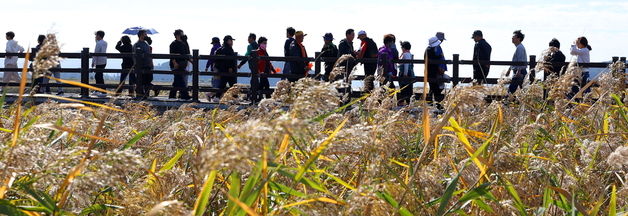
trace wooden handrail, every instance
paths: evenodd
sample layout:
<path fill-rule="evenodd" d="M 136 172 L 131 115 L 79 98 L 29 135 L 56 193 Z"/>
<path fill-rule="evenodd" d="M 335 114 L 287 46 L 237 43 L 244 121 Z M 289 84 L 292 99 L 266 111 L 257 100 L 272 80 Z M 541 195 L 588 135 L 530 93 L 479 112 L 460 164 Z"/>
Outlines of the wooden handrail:
<path fill-rule="evenodd" d="M 191 88 L 194 101 L 198 101 L 200 92 L 208 90 L 199 86 L 200 76 L 207 76 L 244 77 L 251 77 L 252 73 L 246 73 L 238 72 L 234 73 L 200 72 L 200 60 L 249 60 L 249 64 L 257 64 L 258 60 L 281 61 L 286 62 L 303 61 L 314 62 L 314 74 L 308 74 L 307 77 L 314 77 L 321 74 L 322 67 L 322 63 L 327 62 L 335 62 L 339 57 L 320 57 L 320 53 L 316 53 L 315 57 L 306 58 L 294 57 L 260 56 L 228 56 L 200 55 L 199 50 L 194 49 L 190 58 L 193 63 L 193 70 L 189 73 L 192 77 L 192 84 Z M 537 65 L 536 56 L 532 55 L 528 62 L 494 61 L 482 61 L 460 60 L 458 54 L 454 54 L 452 60 L 429 60 L 430 64 L 445 64 L 452 65 L 452 81 L 454 86 L 460 83 L 467 83 L 472 82 L 472 78 L 459 76 L 460 65 L 486 64 L 494 66 L 529 66 L 531 70 Z M 133 57 L 133 53 L 90 53 L 89 48 L 85 48 L 79 53 L 60 53 L 59 57 L 70 59 L 81 59 L 81 68 L 54 68 L 50 69 L 51 72 L 74 73 L 81 73 L 81 83 L 89 84 L 89 73 L 94 71 L 89 64 L 89 59 L 95 56 L 104 56 L 115 59 Z M 626 62 L 626 57 L 613 57 L 611 62 L 602 62 L 578 64 L 580 66 L 594 68 L 605 68 L 614 62 L 620 60 Z M 285 74 L 259 74 L 260 77 L 279 78 L 299 78 L 306 77 L 305 75 Z M 394 63 L 426 64 L 424 59 L 414 59 L 412 60 L 393 60 Z M 166 54 L 152 54 L 152 59 L 167 59 L 180 57 L 180 55 Z M 396 77 L 391 80 L 395 81 L 408 81 L 421 82 L 424 77 L 419 76 L 412 78 L 400 78 Z M 70 85 L 49 83 L 40 85 L 44 87 L 73 87 Z M 0 57 L 12 56 L 25 57 L 25 53 L 0 53 Z M 356 59 L 355 63 L 376 63 L 378 59 Z M 0 68 L 0 72 L 20 72 L 21 68 Z M 102 73 L 121 73 L 122 69 L 103 69 Z M 81 88 L 81 97 L 89 97 L 89 91 L 85 88 Z M 154 70 L 153 74 L 172 74 L 172 71 Z M 490 78 L 486 80 L 488 84 L 496 84 L 498 79 Z M 353 80 L 363 80 L 365 76 L 359 75 Z M 570 63 L 566 62 L 564 63 L 555 63 L 555 65 L 564 66 Z M 112 85 L 95 85 L 111 88 Z M 0 85 L 7 85 L 12 86 L 15 84 L 0 83 Z M 129 88 L 130 86 L 124 84 L 123 88 Z M 158 86 L 163 89 L 168 88 L 167 86 Z M 251 65 L 253 69 L 258 67 Z M 437 79 L 430 79 L 431 82 Z"/>

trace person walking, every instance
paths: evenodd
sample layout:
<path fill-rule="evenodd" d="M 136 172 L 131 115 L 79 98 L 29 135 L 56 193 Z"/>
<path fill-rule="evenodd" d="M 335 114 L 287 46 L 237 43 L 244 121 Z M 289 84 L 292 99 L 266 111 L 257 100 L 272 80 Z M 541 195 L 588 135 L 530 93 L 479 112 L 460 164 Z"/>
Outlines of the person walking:
<path fill-rule="evenodd" d="M 257 59 L 251 59 L 249 62 L 249 59 L 245 59 L 236 67 L 239 69 L 248 62 L 250 71 L 250 91 L 248 95 L 248 99 L 253 103 L 258 102 L 258 91 L 260 83 L 260 78 L 257 69 L 258 69 L 255 65 L 255 63 L 260 61 Z M 250 33 L 247 39 L 249 44 L 247 46 L 247 50 L 244 56 L 251 58 L 256 56 L 257 54 L 256 50 L 259 49 L 259 45 L 257 42 L 257 37 L 255 33 Z"/>
<path fill-rule="evenodd" d="M 329 58 L 334 58 L 338 57 L 339 51 L 337 47 L 333 42 L 334 38 L 332 33 L 327 33 L 323 36 L 324 44 L 324 45 L 321 51 L 320 57 Z M 323 78 L 324 81 L 330 81 L 329 76 L 334 67 L 335 61 L 331 60 L 327 60 L 326 62 L 325 60 L 325 67 L 324 65 L 325 70 Z"/>
<path fill-rule="evenodd" d="M 251 98 L 252 102 L 258 102 L 265 97 L 266 98 L 271 98 L 270 85 L 268 77 L 259 75 L 266 74 L 272 74 L 275 70 L 270 60 L 265 60 L 259 59 L 258 62 L 257 68 L 254 68 L 255 70 L 251 80 L 252 95 Z M 267 38 L 263 37 L 260 37 L 257 43 L 259 44 L 259 49 L 252 51 L 256 53 L 259 58 L 260 57 L 268 56 L 267 49 Z"/>
<path fill-rule="evenodd" d="M 214 56 L 215 55 L 217 50 L 221 47 L 220 40 L 218 37 L 213 37 L 211 43 L 212 47 L 210 52 L 210 56 Z M 215 60 L 211 59 L 209 60 L 208 60 L 205 68 L 205 72 L 214 71 L 215 71 Z"/>
<path fill-rule="evenodd" d="M 592 49 L 586 37 L 582 36 L 577 38 L 571 46 L 570 51 L 570 55 L 577 57 L 577 64 L 586 63 L 590 63 L 590 52 Z M 582 66 L 582 75 L 575 80 L 576 85 L 572 86 L 572 90 L 569 96 L 570 99 L 576 96 L 576 94 L 584 88 L 589 81 L 589 68 Z M 584 93 L 590 92 L 590 88 L 585 88 Z"/>
<path fill-rule="evenodd" d="M 43 87 L 43 88 L 39 85 L 44 84 L 44 85 L 49 83 L 49 79 L 45 76 L 48 74 L 41 74 L 35 75 L 33 72 L 34 76 L 39 76 L 34 79 L 34 81 L 33 85 L 36 90 L 37 93 L 44 93 L 49 94 L 51 93 L 50 88 L 49 86 Z M 34 48 L 29 60 L 33 62 L 34 58 L 37 54 L 39 50 L 41 50 L 46 39 L 46 35 L 39 35 L 37 39 L 38 45 Z M 33 69 L 33 63 L 30 63 L 30 68 Z"/>
<path fill-rule="evenodd" d="M 18 44 L 18 42 L 14 40 L 15 36 L 15 32 L 10 31 L 6 33 L 6 39 L 7 41 L 5 50 L 7 54 L 4 60 L 4 68 L 10 69 L 9 68 L 13 69 L 17 68 L 17 64 L 18 58 L 16 55 L 10 55 L 10 54 L 20 53 L 24 53 L 24 48 Z M 21 81 L 21 77 L 17 71 L 13 72 L 14 71 L 5 71 L 3 77 L 3 82 L 6 84 L 11 82 L 15 82 L 17 83 Z"/>
<path fill-rule="evenodd" d="M 216 60 L 215 65 L 216 68 L 219 73 L 226 73 L 233 74 L 237 73 L 237 60 L 233 59 L 223 59 L 219 60 Z M 216 51 L 216 56 L 237 56 L 232 48 L 234 39 L 230 35 L 226 35 L 223 39 L 223 44 L 221 48 Z M 221 97 L 227 89 L 227 84 L 232 88 L 237 82 L 237 76 L 220 76 L 220 83 L 218 97 Z"/>
<path fill-rule="evenodd" d="M 414 64 L 410 63 L 402 63 L 399 67 L 399 73 L 398 77 L 401 78 L 399 85 L 401 89 L 400 94 L 399 101 L 404 105 L 409 105 L 414 95 L 413 87 L 414 81 L 409 79 L 415 78 L 414 68 Z M 403 60 L 413 60 L 414 56 L 411 52 L 411 45 L 409 41 L 401 42 L 402 53 L 400 57 Z"/>
<path fill-rule="evenodd" d="M 295 34 L 295 39 L 290 46 L 290 56 L 302 58 L 308 58 L 307 53 L 305 48 L 303 44 L 304 37 L 308 35 L 302 31 L 297 31 Z M 310 69 L 309 66 L 309 61 L 305 60 L 301 60 L 297 61 L 290 61 L 291 74 L 295 75 L 306 76 Z M 295 82 L 300 78 L 288 78 L 289 82 Z"/>
<path fill-rule="evenodd" d="M 492 47 L 490 45 L 483 37 L 483 31 L 477 30 L 472 33 L 472 38 L 475 42 L 473 56 L 473 77 L 474 81 L 473 85 L 479 85 L 486 84 L 490 68 L 490 64 L 487 63 L 491 58 Z"/>
<path fill-rule="evenodd" d="M 549 77 L 560 77 L 563 66 L 564 68 L 566 58 L 560 49 L 560 42 L 554 37 L 549 43 L 548 49 L 543 52 L 542 60 L 542 64 L 536 65 L 541 67 L 543 71 L 545 79 Z M 548 97 L 548 89 L 545 87 L 543 87 L 543 97 L 544 99 Z M 536 69 L 532 70 L 529 76 L 534 77 L 536 73 Z"/>
<path fill-rule="evenodd" d="M 427 99 L 430 103 L 435 104 L 438 109 L 444 109 L 440 103 L 445 97 L 442 92 L 444 89 L 444 77 L 446 70 L 441 64 L 431 63 L 431 61 L 441 61 L 444 59 L 444 55 L 439 47 L 442 42 L 438 37 L 433 37 L 428 40 L 428 47 L 426 48 L 425 55 L 428 60 L 427 71 L 428 69 L 429 89 Z"/>
<path fill-rule="evenodd" d="M 380 86 L 386 86 L 391 89 L 395 88 L 394 82 L 392 78 L 397 76 L 397 72 L 393 62 L 394 58 L 395 60 L 395 55 L 392 49 L 393 45 L 395 41 L 394 35 L 388 34 L 384 36 L 383 43 L 384 45 L 378 50 L 377 61 L 377 67 L 382 69 L 383 74 L 380 75 L 385 79 L 380 83 Z"/>
<path fill-rule="evenodd" d="M 354 29 L 347 29 L 345 33 L 345 38 L 341 40 L 338 46 L 338 57 L 349 54 L 353 56 L 354 58 L 356 55 L 356 53 L 354 49 L 353 42 L 355 35 Z"/>
<path fill-rule="evenodd" d="M 211 42 L 212 46 L 210 53 L 210 56 L 214 56 L 216 55 L 216 51 L 221 47 L 220 40 L 218 37 L 213 37 Z M 216 71 L 215 66 L 215 60 L 213 59 L 209 59 L 206 64 L 205 71 L 205 72 L 209 72 L 210 71 L 214 72 Z M 211 85 L 214 89 L 219 87 L 221 82 L 220 80 L 220 76 L 213 76 L 211 81 Z M 214 96 L 216 96 L 216 92 L 209 92 L 206 94 L 209 101 L 214 102 L 218 101 L 220 100 Z"/>
<path fill-rule="evenodd" d="M 441 42 L 435 47 L 435 51 L 440 61 L 445 61 L 446 59 L 442 48 L 441 45 L 446 39 L 445 38 L 445 34 L 442 32 L 437 32 L 435 36 Z M 437 65 L 444 71 L 448 71 L 447 65 L 443 63 L 441 63 Z M 443 72 L 442 76 L 445 77 L 445 75 Z M 441 86 L 441 90 L 442 89 L 445 87 Z"/>
<path fill-rule="evenodd" d="M 560 49 L 560 41 L 555 38 L 553 38 L 549 43 L 549 55 L 548 62 L 551 63 L 550 67 L 546 69 L 550 70 L 548 72 L 547 70 L 545 75 L 546 77 L 551 74 L 555 74 L 555 75 L 559 76 L 563 66 L 566 60 L 565 56 Z"/>
<path fill-rule="evenodd" d="M 170 67 L 174 75 L 173 86 L 173 90 L 170 90 L 169 97 L 171 99 L 177 98 L 177 91 L 179 94 L 179 98 L 185 100 L 191 99 L 187 90 L 187 87 L 185 79 L 186 69 L 190 58 L 189 57 L 186 44 L 183 41 L 184 32 L 180 29 L 176 29 L 174 33 L 175 39 L 170 45 L 169 49 L 171 55 L 177 55 L 179 56 L 170 59 Z"/>
<path fill-rule="evenodd" d="M 152 51 L 149 44 L 146 41 L 147 33 L 144 29 L 137 32 L 138 40 L 132 47 L 133 53 L 133 64 L 134 71 L 136 75 L 137 80 L 135 88 L 137 93 L 136 97 L 141 100 L 145 100 L 148 98 L 150 91 L 152 79 L 152 70 L 153 64 L 151 55 Z"/>
<path fill-rule="evenodd" d="M 129 90 L 129 95 L 134 98 L 135 92 L 135 86 L 137 81 L 136 76 L 136 72 L 132 72 L 132 70 L 134 63 L 133 57 L 123 57 L 121 65 L 122 71 L 120 78 L 120 85 L 124 85 L 128 76 L 129 81 L 128 83 L 132 86 Z M 132 42 L 129 36 L 123 36 L 117 43 L 115 48 L 122 54 L 130 54 L 134 51 Z M 116 92 L 118 94 L 122 93 L 123 88 L 118 88 Z M 138 35 L 139 38 L 139 32 Z M 144 33 L 145 35 L 145 30 Z"/>
<path fill-rule="evenodd" d="M 373 58 L 377 58 L 378 49 L 376 44 L 372 39 L 368 37 L 366 32 L 362 30 L 358 33 L 358 37 L 361 41 L 360 49 L 358 52 L 357 57 L 358 59 Z M 373 75 L 376 73 L 375 72 L 377 65 L 376 63 L 363 63 L 364 65 L 365 76 Z"/>
<path fill-rule="evenodd" d="M 107 56 L 93 56 L 92 59 L 92 68 L 95 68 L 95 80 L 97 85 L 105 85 L 104 78 L 104 71 L 102 71 L 106 68 L 107 62 Z M 105 32 L 100 30 L 95 33 L 96 46 L 95 47 L 94 53 L 99 54 L 103 54 L 107 52 L 107 42 L 104 40 Z M 102 92 L 95 92 L 93 93 L 100 97 L 104 97 L 107 95 Z M 102 86 L 96 86 L 98 87 L 106 90 L 106 88 Z"/>
<path fill-rule="evenodd" d="M 517 66 L 512 65 L 509 69 L 506 74 L 507 78 L 512 70 L 513 74 L 513 77 L 509 86 L 508 92 L 513 95 L 517 90 L 517 89 L 522 87 L 525 77 L 527 74 L 527 65 Z M 513 62 L 527 63 L 527 55 L 526 50 L 522 43 L 525 37 L 526 36 L 519 30 L 513 31 L 512 42 L 516 47 L 516 49 L 512 59 Z"/>
<path fill-rule="evenodd" d="M 349 74 L 353 69 L 357 63 L 356 63 L 354 58 L 356 57 L 357 55 L 353 45 L 353 41 L 355 37 L 355 34 L 354 29 L 347 29 L 345 32 L 345 39 L 341 40 L 338 46 L 338 56 L 336 57 L 340 57 L 344 55 L 352 55 L 353 59 L 348 59 L 342 62 L 339 62 L 339 65 L 344 66 L 345 66 L 345 70 L 344 72 L 345 74 Z M 341 79 L 347 76 L 343 74 L 342 76 L 337 76 L 336 79 Z"/>
<path fill-rule="evenodd" d="M 286 36 L 287 38 L 284 44 L 284 56 L 287 57 L 291 56 L 290 48 L 295 39 L 294 37 L 296 33 L 296 31 L 294 28 L 290 27 L 289 26 L 286 30 Z M 283 74 L 292 74 L 291 69 L 291 64 L 293 62 L 287 61 L 289 62 L 284 62 Z"/>
<path fill-rule="evenodd" d="M 39 52 L 46 42 L 47 39 L 45 35 L 39 35 L 37 40 L 38 44 L 35 48 L 33 53 L 31 56 L 31 61 L 32 61 L 36 58 L 36 54 Z M 61 72 L 58 70 L 61 69 L 61 64 L 59 63 L 53 68 L 57 69 L 52 71 L 52 73 L 53 77 L 57 79 L 55 84 L 64 84 L 58 79 L 61 79 Z M 49 84 L 50 79 L 45 76 L 39 78 L 35 80 L 36 84 L 42 83 L 43 84 Z M 57 95 L 62 95 L 64 94 L 63 89 L 60 85 L 58 88 L 57 86 Z M 46 94 L 51 94 L 50 87 L 45 87 L 44 90 Z M 38 92 L 42 93 L 41 88 L 40 88 Z M 31 66 L 32 68 L 32 63 Z M 43 74 L 46 75 L 48 74 Z"/>
<path fill-rule="evenodd" d="M 372 39 L 368 37 L 366 31 L 362 30 L 358 33 L 358 37 L 361 41 L 360 49 L 357 54 L 357 59 L 363 60 L 364 59 L 372 59 L 377 58 L 378 50 L 376 43 Z M 363 61 L 365 77 L 374 76 L 377 68 L 377 63 L 366 62 L 365 64 Z M 363 84 L 366 86 L 373 86 L 372 82 Z M 366 83 L 366 78 L 365 81 Z"/>

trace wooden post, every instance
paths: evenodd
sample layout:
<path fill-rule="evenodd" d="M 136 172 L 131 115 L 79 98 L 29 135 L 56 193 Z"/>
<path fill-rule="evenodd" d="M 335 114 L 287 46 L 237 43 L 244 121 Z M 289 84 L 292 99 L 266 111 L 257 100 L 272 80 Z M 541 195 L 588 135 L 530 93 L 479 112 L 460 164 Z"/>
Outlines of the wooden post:
<path fill-rule="evenodd" d="M 536 61 L 536 57 L 535 55 L 531 55 L 530 54 L 529 59 L 530 70 L 533 70 L 536 66 L 537 62 Z"/>
<path fill-rule="evenodd" d="M 29 61 L 31 62 L 36 58 L 37 50 L 36 48 L 31 48 L 30 57 Z"/>
<path fill-rule="evenodd" d="M 614 63 L 618 61 L 619 61 L 619 57 L 615 56 L 613 56 L 612 59 L 612 63 Z"/>
<path fill-rule="evenodd" d="M 193 64 L 192 79 L 192 97 L 193 101 L 198 102 L 199 100 L 199 50 L 194 48 L 193 53 L 192 60 Z"/>
<path fill-rule="evenodd" d="M 453 76 L 453 85 L 454 87 L 458 85 L 459 81 L 459 67 L 460 63 L 459 58 L 459 54 L 453 54 L 453 64 L 452 68 Z"/>
<path fill-rule="evenodd" d="M 536 56 L 534 55 L 530 55 L 529 58 L 529 69 L 528 74 L 529 80 L 531 83 L 535 81 L 536 77 L 536 73 L 535 69 L 536 65 Z"/>
<path fill-rule="evenodd" d="M 321 53 L 322 52 L 315 52 L 315 75 L 319 75 L 321 72 L 321 62 L 319 58 Z"/>
<path fill-rule="evenodd" d="M 83 49 L 81 53 L 81 83 L 84 84 L 89 85 L 89 57 L 90 59 L 89 52 L 89 48 L 83 48 Z M 82 98 L 88 98 L 89 96 L 89 89 L 85 88 L 81 88 L 81 93 L 80 93 Z"/>

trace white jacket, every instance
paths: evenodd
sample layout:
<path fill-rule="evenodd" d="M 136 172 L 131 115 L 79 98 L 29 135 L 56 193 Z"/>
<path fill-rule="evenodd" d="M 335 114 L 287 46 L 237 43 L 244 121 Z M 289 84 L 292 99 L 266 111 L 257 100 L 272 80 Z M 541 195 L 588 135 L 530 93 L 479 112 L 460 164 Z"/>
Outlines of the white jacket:
<path fill-rule="evenodd" d="M 106 53 L 107 51 L 107 42 L 103 40 L 99 40 L 96 42 L 96 46 L 94 52 L 95 53 Z M 106 65 L 107 63 L 107 57 L 105 56 L 94 56 L 92 59 L 92 66 L 101 65 Z"/>
<path fill-rule="evenodd" d="M 6 53 L 22 53 L 24 52 L 24 48 L 17 43 L 17 41 L 13 40 L 8 40 L 6 46 Z M 17 64 L 18 58 L 17 56 L 6 56 L 4 61 L 5 65 L 11 64 L 15 65 Z"/>

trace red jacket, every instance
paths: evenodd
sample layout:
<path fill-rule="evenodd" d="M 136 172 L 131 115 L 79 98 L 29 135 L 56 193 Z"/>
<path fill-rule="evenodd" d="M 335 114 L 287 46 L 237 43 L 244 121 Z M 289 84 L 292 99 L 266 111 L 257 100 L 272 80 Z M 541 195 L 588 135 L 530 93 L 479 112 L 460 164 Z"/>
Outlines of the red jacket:
<path fill-rule="evenodd" d="M 257 73 L 274 73 L 274 68 L 272 64 L 269 60 L 259 60 L 258 63 L 258 69 Z M 258 56 L 268 56 L 268 54 L 265 50 L 261 49 L 258 49 L 257 52 Z"/>

